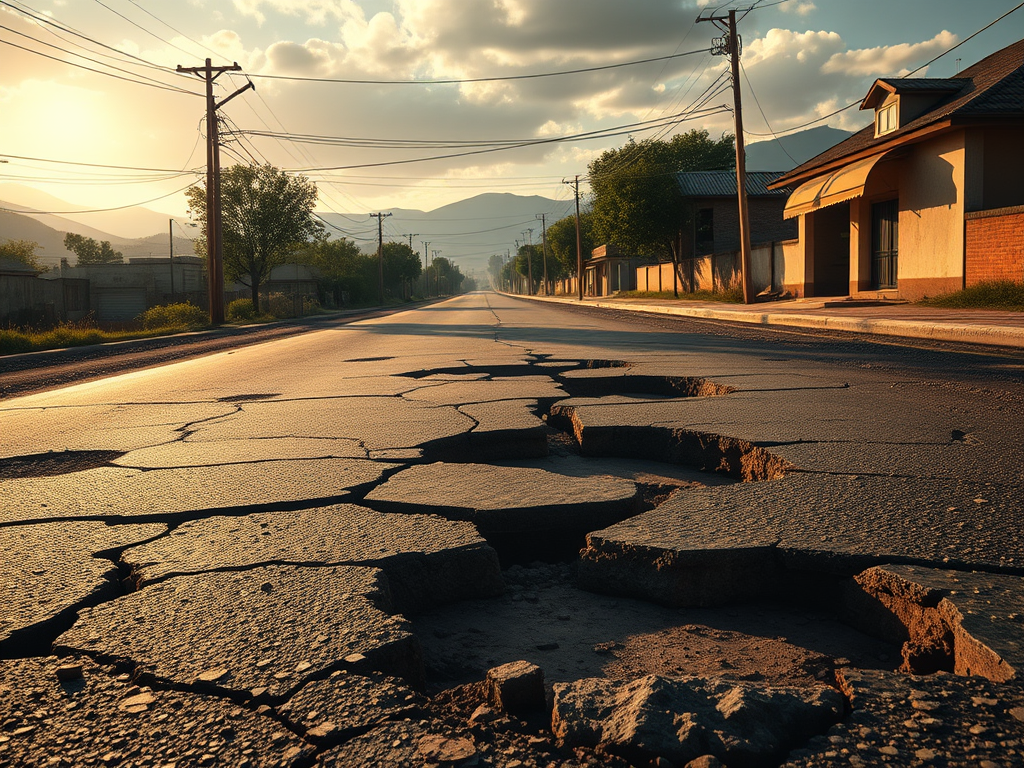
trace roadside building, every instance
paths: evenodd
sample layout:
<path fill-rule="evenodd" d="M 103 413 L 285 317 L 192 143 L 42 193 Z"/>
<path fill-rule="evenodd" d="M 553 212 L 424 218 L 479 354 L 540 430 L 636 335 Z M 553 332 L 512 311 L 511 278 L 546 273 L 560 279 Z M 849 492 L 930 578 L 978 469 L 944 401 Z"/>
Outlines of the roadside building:
<path fill-rule="evenodd" d="M 584 294 L 590 296 L 608 296 L 623 291 L 636 290 L 636 278 L 639 259 L 634 256 L 622 255 L 614 245 L 606 244 L 593 249 L 591 258 L 584 263 Z"/>
<path fill-rule="evenodd" d="M 0 258 L 0 327 L 48 327 L 61 322 L 81 320 L 89 313 L 89 286 L 87 281 L 68 278 L 62 279 L 42 279 L 38 271 L 20 262 Z"/>
<path fill-rule="evenodd" d="M 950 78 L 888 78 L 876 80 L 860 105 L 874 114 L 872 125 L 770 183 L 770 189 L 794 188 L 785 207 L 785 218 L 798 220 L 799 240 L 785 249 L 784 287 L 797 296 L 846 296 L 914 299 L 960 289 L 988 279 L 1024 279 L 1024 43 L 1023 39 Z"/>

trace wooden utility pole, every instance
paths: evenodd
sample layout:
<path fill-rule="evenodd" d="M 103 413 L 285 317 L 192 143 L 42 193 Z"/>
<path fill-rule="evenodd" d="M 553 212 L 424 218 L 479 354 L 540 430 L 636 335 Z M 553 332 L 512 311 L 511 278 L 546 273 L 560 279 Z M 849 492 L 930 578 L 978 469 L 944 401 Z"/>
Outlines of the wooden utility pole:
<path fill-rule="evenodd" d="M 378 261 L 379 283 L 379 302 L 382 307 L 384 304 L 384 290 L 383 267 L 383 254 L 382 223 L 385 218 L 392 216 L 392 213 L 377 212 L 368 214 L 372 217 L 378 219 Z"/>
<path fill-rule="evenodd" d="M 579 196 L 579 175 L 576 175 L 574 181 L 570 182 L 563 181 L 563 183 L 574 186 L 575 196 L 575 214 L 576 236 L 577 264 L 577 275 L 578 301 L 583 302 L 583 266 L 580 217 Z"/>
<path fill-rule="evenodd" d="M 548 294 L 547 250 L 546 226 L 546 214 L 540 214 L 534 216 L 542 221 L 542 245 L 543 267 L 543 276 L 544 290 L 543 295 L 547 296 Z"/>
<path fill-rule="evenodd" d="M 428 254 L 428 248 L 430 244 L 430 241 L 422 241 L 424 248 L 424 263 L 423 272 L 425 280 L 425 290 L 426 296 L 428 299 L 430 294 L 429 289 Z"/>
<path fill-rule="evenodd" d="M 746 189 L 745 150 L 743 130 L 740 79 L 740 66 L 741 44 L 737 31 L 736 10 L 730 10 L 728 16 L 697 18 L 697 22 L 711 22 L 725 33 L 726 37 L 713 39 L 712 51 L 713 55 L 728 55 L 731 59 L 731 72 L 734 103 L 737 188 L 740 234 L 741 270 L 744 303 L 749 304 L 754 303 L 754 291 L 751 260 L 751 240 Z"/>
<path fill-rule="evenodd" d="M 224 323 L 222 225 L 220 202 L 220 161 L 217 111 L 236 96 L 251 88 L 255 91 L 255 86 L 250 82 L 219 102 L 214 98 L 213 85 L 217 78 L 225 72 L 240 71 L 241 67 L 236 62 L 229 66 L 214 67 L 208 57 L 202 67 L 187 67 L 177 66 L 176 72 L 194 74 L 205 81 L 206 92 L 207 176 L 206 181 L 207 261 L 210 324 Z"/>

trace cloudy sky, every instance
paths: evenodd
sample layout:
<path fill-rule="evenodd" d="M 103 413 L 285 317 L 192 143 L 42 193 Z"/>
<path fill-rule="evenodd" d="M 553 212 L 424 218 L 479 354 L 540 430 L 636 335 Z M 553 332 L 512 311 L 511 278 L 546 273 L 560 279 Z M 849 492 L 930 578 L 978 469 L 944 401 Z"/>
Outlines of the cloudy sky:
<path fill-rule="evenodd" d="M 259 160 L 304 173 L 318 182 L 324 211 L 361 213 L 391 207 L 430 209 L 492 190 L 567 199 L 570 192 L 561 179 L 584 173 L 590 158 L 627 140 L 703 127 L 716 136 L 731 129 L 725 59 L 705 53 L 715 28 L 693 21 L 719 4 L 743 9 L 755 1 L 658 0 L 122 0 L 1 0 L 0 13 L 0 149 L 0 182 L 23 184 L 77 204 L 106 207 L 145 202 L 148 208 L 174 215 L 185 213 L 183 189 L 204 168 L 202 83 L 174 72 L 174 67 L 237 62 L 256 85 L 221 110 L 231 131 L 223 162 Z M 784 132 L 860 99 L 873 79 L 913 70 L 1018 4 L 1016 0 L 763 0 L 742 21 L 747 141 L 762 139 L 769 130 L 750 95 L 755 95 L 773 131 Z M 945 77 L 1024 36 L 1024 9 L 935 63 L 924 74 Z M 392 81 L 505 78 L 599 67 L 656 58 L 660 61 L 560 76 L 429 84 Z M 821 124 L 859 128 L 868 120 L 855 107 Z M 244 75 L 219 78 L 220 99 L 246 83 Z M 68 161 L 148 169 L 132 170 L 71 165 Z M 508 144 L 552 140 L 495 151 L 485 143 Z M 292 140 L 296 135 L 327 137 L 308 144 Z M 598 137 L 565 138 L 597 131 Z"/>

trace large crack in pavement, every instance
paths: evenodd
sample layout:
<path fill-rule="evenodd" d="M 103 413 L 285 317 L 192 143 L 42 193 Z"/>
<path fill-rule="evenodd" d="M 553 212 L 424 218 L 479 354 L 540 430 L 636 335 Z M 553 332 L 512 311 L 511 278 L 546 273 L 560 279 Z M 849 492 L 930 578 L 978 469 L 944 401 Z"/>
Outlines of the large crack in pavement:
<path fill-rule="evenodd" d="M 532 354 L 515 363 L 474 363 L 379 376 L 374 392 L 289 398 L 261 392 L 215 398 L 235 410 L 178 424 L 176 442 L 121 451 L 10 457 L 0 470 L 7 505 L 0 516 L 0 540 L 61 541 L 101 525 L 109 546 L 40 552 L 41 561 L 100 565 L 73 597 L 52 598 L 22 591 L 23 602 L 51 606 L 45 619 L 24 613 L 19 626 L 0 638 L 5 677 L 27 676 L 52 703 L 75 681 L 87 706 L 109 701 L 105 728 L 118 729 L 126 716 L 161 717 L 166 706 L 220 711 L 209 723 L 237 722 L 203 745 L 228 756 L 240 731 L 256 726 L 249 742 L 284 765 L 366 765 L 384 761 L 480 764 L 644 765 L 651 759 L 697 757 L 682 734 L 636 714 L 660 696 L 696 719 L 707 718 L 687 690 L 718 691 L 740 709 L 761 711 L 778 732 L 743 756 L 700 735 L 698 752 L 754 764 L 814 764 L 829 752 L 815 733 L 845 734 L 857 711 L 877 712 L 877 689 L 901 684 L 895 670 L 984 675 L 1015 697 L 1024 589 L 1004 536 L 982 544 L 968 560 L 933 553 L 914 559 L 899 551 L 900 531 L 872 532 L 874 549 L 843 540 L 851 530 L 815 513 L 814 500 L 841 509 L 847 496 L 824 483 L 830 472 L 803 467 L 786 452 L 810 445 L 828 451 L 864 441 L 733 437 L 665 419 L 652 426 L 621 420 L 630 405 L 683 406 L 752 395 L 849 390 L 849 386 L 739 388 L 715 379 L 644 371 L 623 360 L 572 360 Z M 0 749 L 0 761 L 63 744 L 77 756 L 73 715 L 61 714 L 49 742 L 20 697 L 0 706 Z M 518 659 L 541 665 L 549 690 L 517 712 L 507 698 L 526 678 L 504 681 L 493 669 Z M 161 719 L 164 743 L 182 744 L 192 733 L 172 717 Z M 878 440 L 876 444 L 944 448 L 967 442 L 950 442 Z M 7 562 L 9 586 L 28 576 L 32 564 Z M 981 507 L 979 490 L 959 488 L 951 498 Z M 1021 719 L 992 711 L 985 715 L 1005 730 Z M 813 487 L 812 504 L 795 504 L 793 487 Z M 302 421 L 281 435 L 267 434 L 266 424 Z M 351 456 L 307 455 L 326 443 Z M 833 713 L 813 728 L 807 708 Z M 332 493 L 310 492 L 330 472 Z M 757 740 L 739 723 L 729 738 Z M 412 388 L 390 386 L 395 377 L 418 380 Z M 893 480 L 859 472 L 850 481 Z M 989 569 L 988 576 L 956 572 L 955 568 Z"/>

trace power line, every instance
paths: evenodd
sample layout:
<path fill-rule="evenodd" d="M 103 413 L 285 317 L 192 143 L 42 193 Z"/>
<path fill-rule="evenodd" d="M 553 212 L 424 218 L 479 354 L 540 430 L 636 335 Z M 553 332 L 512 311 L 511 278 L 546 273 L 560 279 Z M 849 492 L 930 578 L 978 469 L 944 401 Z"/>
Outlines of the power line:
<path fill-rule="evenodd" d="M 774 131 L 752 87 L 745 69 L 740 61 L 740 68 L 744 79 L 766 126 L 774 138 L 777 144 L 795 165 L 799 165 L 799 161 L 793 158 Z"/>
<path fill-rule="evenodd" d="M 706 53 L 711 49 L 702 49 L 664 56 L 585 68 L 519 75 L 497 76 L 474 78 L 456 78 L 421 80 L 384 80 L 362 79 L 326 78 L 263 74 L 249 74 L 250 77 L 257 78 L 295 81 L 371 85 L 436 85 L 515 81 L 595 72 L 676 59 L 700 53 Z"/>
<path fill-rule="evenodd" d="M 112 169 L 155 172 L 160 173 L 185 173 L 179 169 L 172 169 L 130 166 L 114 165 L 91 163 L 44 158 L 0 153 L 0 157 L 22 160 L 89 167 Z"/>
<path fill-rule="evenodd" d="M 164 199 L 183 192 L 193 185 L 190 184 L 172 192 L 143 201 L 115 207 L 95 209 L 62 211 L 15 210 L 8 208 L 0 207 L 0 211 L 11 213 L 30 215 L 65 215 L 114 211 L 141 206 Z"/>

